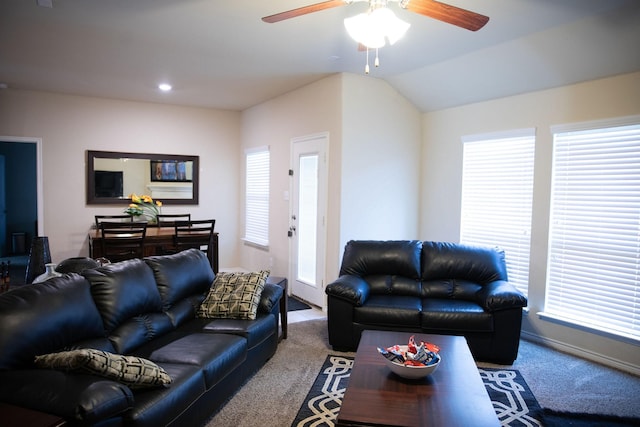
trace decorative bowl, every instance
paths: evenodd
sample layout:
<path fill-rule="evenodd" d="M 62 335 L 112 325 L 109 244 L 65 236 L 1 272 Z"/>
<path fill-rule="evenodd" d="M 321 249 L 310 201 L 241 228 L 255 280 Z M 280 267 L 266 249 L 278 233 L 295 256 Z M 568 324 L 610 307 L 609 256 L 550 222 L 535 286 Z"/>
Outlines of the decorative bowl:
<path fill-rule="evenodd" d="M 407 379 L 421 379 L 433 373 L 438 367 L 441 361 L 441 355 L 436 354 L 435 362 L 432 362 L 428 365 L 414 366 L 392 361 L 383 356 L 386 364 L 392 372 L 401 377 Z M 400 349 L 405 352 L 406 352 L 408 346 L 404 345 L 399 345 Z"/>

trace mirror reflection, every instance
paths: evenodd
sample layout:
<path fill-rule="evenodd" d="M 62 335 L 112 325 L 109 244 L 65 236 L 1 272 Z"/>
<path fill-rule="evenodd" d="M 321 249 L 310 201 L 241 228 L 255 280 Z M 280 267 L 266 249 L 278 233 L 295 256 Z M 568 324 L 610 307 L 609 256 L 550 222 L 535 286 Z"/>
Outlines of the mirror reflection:
<path fill-rule="evenodd" d="M 147 194 L 155 200 L 160 200 L 165 204 L 198 204 L 198 156 L 189 156 L 157 154 L 88 151 L 87 166 L 87 204 L 122 204 L 130 194 Z"/>

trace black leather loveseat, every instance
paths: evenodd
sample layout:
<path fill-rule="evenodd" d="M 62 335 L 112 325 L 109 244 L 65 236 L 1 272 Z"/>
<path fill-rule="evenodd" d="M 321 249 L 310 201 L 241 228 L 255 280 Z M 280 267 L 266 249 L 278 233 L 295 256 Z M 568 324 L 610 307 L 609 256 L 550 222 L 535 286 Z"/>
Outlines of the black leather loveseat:
<path fill-rule="evenodd" d="M 71 425 L 121 426 L 198 426 L 205 421 L 257 370 L 275 353 L 278 341 L 278 312 L 282 288 L 267 284 L 262 292 L 256 320 L 198 318 L 195 314 L 215 278 L 205 254 L 195 248 L 177 254 L 125 261 L 90 270 L 61 276 L 36 285 L 27 285 L 0 295 L 0 401 L 63 417 Z M 144 358 L 169 375 L 171 384 L 138 388 L 98 375 L 43 368 L 33 364 L 36 356 L 78 349 L 105 351 L 110 355 Z"/>
<path fill-rule="evenodd" d="M 526 298 L 508 282 L 504 252 L 498 249 L 468 246 L 460 244 L 415 241 L 351 241 L 347 243 L 343 257 L 339 278 L 327 286 L 329 343 L 337 350 L 353 350 L 357 348 L 362 330 L 368 329 L 391 330 L 465 336 L 475 359 L 510 365 L 517 357 L 521 328 L 522 308 L 528 304 Z"/>

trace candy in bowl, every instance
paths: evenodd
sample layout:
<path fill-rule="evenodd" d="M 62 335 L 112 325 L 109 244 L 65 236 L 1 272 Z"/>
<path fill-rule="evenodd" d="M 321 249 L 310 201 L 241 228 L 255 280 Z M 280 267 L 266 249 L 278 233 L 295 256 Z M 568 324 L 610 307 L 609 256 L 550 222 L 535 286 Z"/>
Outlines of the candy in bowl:
<path fill-rule="evenodd" d="M 438 354 L 439 348 L 433 344 L 423 342 L 416 344 L 414 340 L 414 336 L 410 336 L 408 345 L 394 345 L 385 349 L 378 347 L 378 351 L 384 358 L 386 364 L 392 372 L 401 377 L 408 379 L 418 379 L 423 378 L 433 373 L 437 368 L 441 361 L 441 356 Z"/>

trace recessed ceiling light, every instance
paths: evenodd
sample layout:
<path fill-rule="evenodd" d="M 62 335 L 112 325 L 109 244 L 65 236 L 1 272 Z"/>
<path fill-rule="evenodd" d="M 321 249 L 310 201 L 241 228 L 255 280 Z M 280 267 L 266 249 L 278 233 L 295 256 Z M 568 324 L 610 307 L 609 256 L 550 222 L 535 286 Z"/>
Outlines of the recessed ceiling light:
<path fill-rule="evenodd" d="M 161 91 L 166 92 L 170 91 L 172 88 L 172 86 L 171 85 L 166 83 L 161 83 L 163 84 L 159 84 L 158 87 Z"/>

